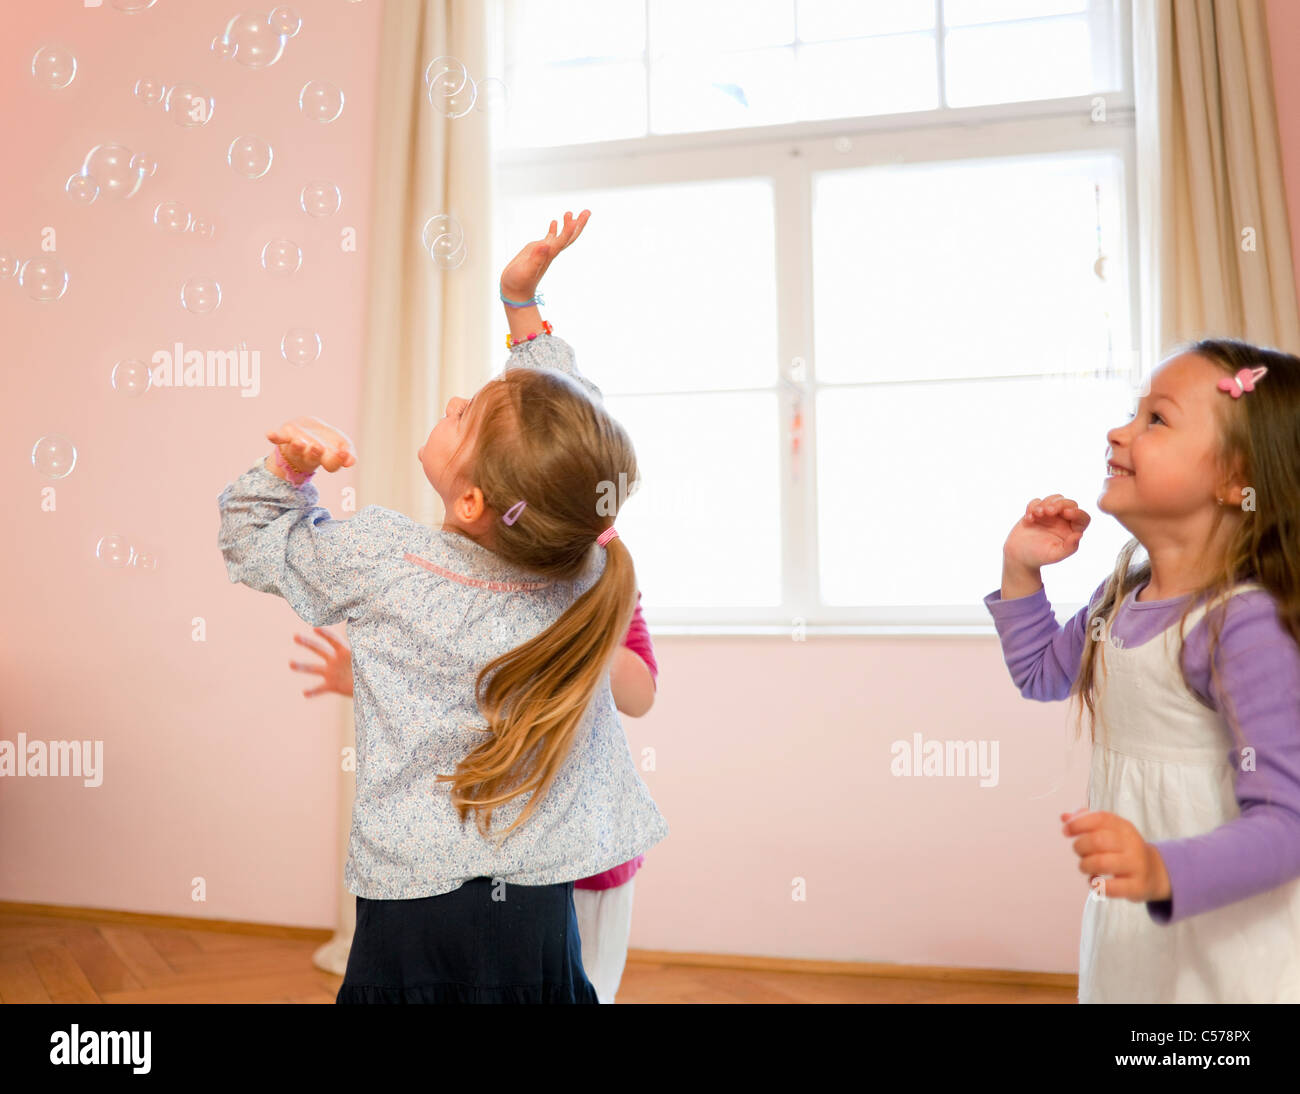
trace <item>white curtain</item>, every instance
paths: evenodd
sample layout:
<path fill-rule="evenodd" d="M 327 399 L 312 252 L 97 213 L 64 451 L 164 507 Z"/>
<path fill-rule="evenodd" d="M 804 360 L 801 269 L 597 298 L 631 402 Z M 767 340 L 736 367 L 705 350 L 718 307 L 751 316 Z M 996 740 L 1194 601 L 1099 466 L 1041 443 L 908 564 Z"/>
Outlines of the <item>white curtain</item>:
<path fill-rule="evenodd" d="M 356 434 L 358 509 L 376 503 L 426 523 L 442 522 L 442 502 L 424 477 L 416 454 L 451 395 L 472 395 L 494 372 L 489 336 L 496 302 L 491 296 L 490 251 L 492 172 L 487 117 L 479 110 L 454 119 L 436 111 L 425 96 L 424 69 L 437 56 L 458 58 L 474 80 L 487 76 L 489 3 L 480 0 L 387 0 L 384 6 L 376 101 L 366 347 L 361 420 Z M 467 258 L 453 271 L 438 268 L 422 245 L 422 225 L 436 213 L 453 216 L 464 232 Z M 343 974 L 355 924 L 355 897 L 340 885 L 339 926 L 333 939 L 313 955 L 317 967 Z M 341 771 L 338 840 L 340 875 L 346 855 L 354 794 L 354 773 Z M 340 748 L 354 746 L 352 703 L 346 703 Z"/>
<path fill-rule="evenodd" d="M 1289 224 L 1279 149 L 1264 0 L 1133 0 L 1136 115 L 1140 170 L 1139 203 L 1144 362 L 1155 363 L 1181 342 L 1205 336 L 1233 337 L 1300 353 L 1300 333 Z"/>

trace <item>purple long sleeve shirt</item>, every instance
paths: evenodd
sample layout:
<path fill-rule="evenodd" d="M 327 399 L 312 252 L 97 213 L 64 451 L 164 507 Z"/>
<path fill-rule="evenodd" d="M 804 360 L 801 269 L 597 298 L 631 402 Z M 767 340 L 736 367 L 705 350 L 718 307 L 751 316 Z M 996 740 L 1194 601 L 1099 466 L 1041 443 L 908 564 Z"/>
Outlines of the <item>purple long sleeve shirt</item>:
<path fill-rule="evenodd" d="M 1255 771 L 1243 771 L 1235 761 L 1235 792 L 1241 815 L 1203 835 L 1155 843 L 1170 878 L 1172 899 L 1146 904 L 1155 922 L 1173 923 L 1268 890 L 1300 877 L 1300 651 L 1278 618 L 1272 597 L 1263 590 L 1243 592 L 1202 618 L 1187 635 L 1182 654 L 1182 667 L 1199 701 L 1220 712 L 1227 694 L 1247 744 L 1255 748 Z M 1042 701 L 1065 700 L 1078 673 L 1087 635 L 1088 608 L 1081 609 L 1063 628 L 1058 624 L 1043 588 L 1030 595 L 1005 601 L 996 589 L 983 599 L 993 618 L 1013 681 L 1024 697 Z M 1138 647 L 1178 621 L 1187 603 L 1187 597 L 1145 602 L 1135 600 L 1140 588 L 1129 591 L 1111 629 L 1126 648 Z M 1217 656 L 1219 682 L 1210 680 L 1208 619 L 1216 614 L 1223 618 Z M 1090 598 L 1089 608 L 1100 599 L 1104 581 Z"/>

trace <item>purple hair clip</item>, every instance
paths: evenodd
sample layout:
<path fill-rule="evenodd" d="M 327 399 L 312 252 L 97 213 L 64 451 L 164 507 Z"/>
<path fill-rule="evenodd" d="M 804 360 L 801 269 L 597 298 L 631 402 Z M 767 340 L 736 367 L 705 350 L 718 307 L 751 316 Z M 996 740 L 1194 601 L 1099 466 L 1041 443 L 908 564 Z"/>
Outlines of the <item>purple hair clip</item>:
<path fill-rule="evenodd" d="M 1263 377 L 1268 370 L 1266 366 L 1260 366 L 1253 369 L 1241 369 L 1234 376 L 1221 378 L 1217 384 L 1218 390 L 1229 392 L 1234 399 L 1240 398 L 1243 393 L 1253 391 L 1257 380 Z"/>
<path fill-rule="evenodd" d="M 506 525 L 513 525 L 521 514 L 526 505 L 526 501 L 521 500 L 516 503 L 503 515 L 502 520 Z"/>

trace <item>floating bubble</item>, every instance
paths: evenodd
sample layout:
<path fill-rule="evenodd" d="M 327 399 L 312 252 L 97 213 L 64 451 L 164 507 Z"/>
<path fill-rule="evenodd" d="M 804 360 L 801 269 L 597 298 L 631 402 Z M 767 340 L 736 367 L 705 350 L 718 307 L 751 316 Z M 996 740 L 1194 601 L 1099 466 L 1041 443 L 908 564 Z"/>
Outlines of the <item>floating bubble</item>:
<path fill-rule="evenodd" d="M 300 205 L 304 212 L 315 217 L 322 217 L 332 215 L 338 212 L 341 206 L 341 193 L 337 185 L 324 181 L 314 181 L 304 187 L 300 196 Z"/>
<path fill-rule="evenodd" d="M 153 553 L 142 552 L 136 555 L 132 565 L 134 569 L 145 571 L 156 571 L 158 564 L 157 558 Z"/>
<path fill-rule="evenodd" d="M 17 274 L 21 263 L 17 256 L 11 252 L 5 251 L 0 251 L 0 279 L 7 279 L 15 277 Z"/>
<path fill-rule="evenodd" d="M 70 50 L 62 46 L 51 45 L 40 48 L 34 55 L 31 68 L 34 79 L 43 87 L 50 90 L 60 90 L 69 86 L 75 77 L 77 69 L 77 60 Z"/>
<path fill-rule="evenodd" d="M 438 95 L 451 95 L 463 90 L 469 81 L 469 74 L 465 65 L 456 58 L 448 56 L 440 56 L 431 61 L 426 68 L 424 75 L 425 86 L 432 91 L 436 86 Z"/>
<path fill-rule="evenodd" d="M 208 220 L 196 218 L 191 226 L 191 231 L 200 238 L 207 240 L 213 239 L 215 235 L 215 225 Z"/>
<path fill-rule="evenodd" d="M 320 337 L 315 331 L 305 328 L 290 328 L 283 337 L 281 345 L 282 356 L 290 364 L 302 366 L 312 363 L 320 356 L 322 345 Z"/>
<path fill-rule="evenodd" d="M 157 162 L 151 157 L 147 155 L 137 153 L 132 158 L 130 162 L 130 167 L 141 175 L 142 179 L 151 177 L 157 172 Z"/>
<path fill-rule="evenodd" d="M 57 260 L 49 257 L 38 257 L 26 260 L 20 268 L 18 277 L 20 283 L 31 299 L 41 302 L 56 301 L 65 294 L 69 280 L 67 272 Z"/>
<path fill-rule="evenodd" d="M 302 252 L 299 246 L 291 240 L 273 239 L 266 243 L 261 253 L 261 265 L 267 272 L 277 276 L 287 277 L 292 275 L 300 269 L 302 261 Z"/>
<path fill-rule="evenodd" d="M 278 6 L 269 14 L 268 21 L 274 31 L 288 38 L 296 37 L 301 28 L 301 19 L 293 8 L 286 6 Z"/>
<path fill-rule="evenodd" d="M 117 534 L 110 534 L 100 538 L 96 547 L 96 557 L 106 566 L 117 569 L 126 567 L 131 565 L 134 559 L 134 550 L 125 537 Z"/>
<path fill-rule="evenodd" d="M 463 264 L 467 256 L 463 230 L 458 221 L 452 216 L 445 214 L 437 214 L 426 221 L 422 231 L 422 243 L 430 255 L 435 265 L 442 269 L 454 269 Z"/>
<path fill-rule="evenodd" d="M 435 75 L 428 88 L 428 98 L 430 103 L 437 112 L 449 118 L 454 119 L 466 116 L 474 109 L 477 93 L 475 82 L 467 78 L 463 86 L 453 92 L 445 90 L 446 86 L 455 80 L 455 73 Z"/>
<path fill-rule="evenodd" d="M 165 201 L 159 203 L 155 208 L 153 217 L 154 223 L 166 231 L 179 234 L 188 230 L 191 224 L 191 215 L 188 210 L 180 201 Z"/>
<path fill-rule="evenodd" d="M 211 52 L 219 58 L 223 60 L 231 58 L 234 53 L 234 45 L 223 35 L 220 34 L 214 37 L 210 45 Z"/>
<path fill-rule="evenodd" d="M 112 0 L 113 7 L 119 11 L 129 14 L 135 14 L 152 8 L 157 0 Z"/>
<path fill-rule="evenodd" d="M 134 157 L 131 150 L 121 145 L 109 143 L 95 146 L 86 156 L 81 173 L 92 178 L 99 188 L 100 195 L 111 198 L 129 198 L 137 192 L 144 178 L 138 166 L 132 166 Z"/>
<path fill-rule="evenodd" d="M 270 168 L 273 157 L 271 146 L 264 140 L 255 136 L 236 137 L 228 149 L 228 163 L 239 174 L 250 179 L 257 179 L 265 176 Z"/>
<path fill-rule="evenodd" d="M 221 302 L 221 287 L 215 279 L 204 277 L 198 277 L 187 280 L 182 287 L 181 300 L 183 307 L 194 314 L 208 314 L 215 310 Z"/>
<path fill-rule="evenodd" d="M 124 396 L 137 397 L 147 391 L 151 385 L 151 370 L 143 362 L 136 360 L 124 360 L 116 363 L 111 374 L 112 387 Z"/>
<path fill-rule="evenodd" d="M 163 100 L 168 91 L 163 84 L 148 78 L 142 78 L 136 81 L 133 91 L 135 97 L 147 105 L 154 105 Z"/>
<path fill-rule="evenodd" d="M 308 81 L 301 90 L 299 98 L 299 107 L 305 117 L 323 124 L 332 122 L 341 115 L 344 105 L 344 94 L 339 88 L 323 81 Z"/>
<path fill-rule="evenodd" d="M 508 107 L 508 91 L 507 86 L 501 79 L 494 77 L 489 77 L 477 82 L 477 89 L 475 107 L 477 111 L 489 114 L 497 114 L 504 113 Z"/>
<path fill-rule="evenodd" d="M 81 172 L 76 172 L 70 176 L 65 185 L 65 190 L 69 197 L 82 204 L 92 204 L 99 195 L 99 186 L 93 178 Z"/>
<path fill-rule="evenodd" d="M 229 46 L 229 52 L 216 51 L 222 56 L 232 58 L 246 67 L 257 69 L 273 64 L 282 56 L 287 36 L 272 25 L 270 17 L 255 13 L 244 13 L 233 16 L 221 37 L 224 43 Z"/>
<path fill-rule="evenodd" d="M 77 451 L 74 444 L 66 437 L 60 434 L 50 434 L 41 437 L 35 444 L 31 453 L 31 462 L 36 471 L 50 479 L 62 479 L 73 471 L 77 458 Z"/>
<path fill-rule="evenodd" d="M 174 123 L 183 127 L 197 127 L 206 125 L 211 118 L 215 108 L 215 102 L 213 97 L 194 84 L 183 83 L 175 85 L 166 92 L 164 109 Z"/>

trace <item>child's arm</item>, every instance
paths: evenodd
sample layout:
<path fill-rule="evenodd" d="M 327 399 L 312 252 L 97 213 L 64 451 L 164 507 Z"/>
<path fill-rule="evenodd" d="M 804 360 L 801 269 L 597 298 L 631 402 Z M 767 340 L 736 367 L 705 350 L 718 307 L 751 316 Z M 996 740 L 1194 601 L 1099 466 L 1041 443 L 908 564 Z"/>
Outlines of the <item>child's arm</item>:
<path fill-rule="evenodd" d="M 317 626 L 357 618 L 366 605 L 399 572 L 414 526 L 407 518 L 377 506 L 368 506 L 350 520 L 338 521 L 316 503 L 319 495 L 310 481 L 295 487 L 277 461 L 268 456 L 227 486 L 218 497 L 221 520 L 218 543 L 231 581 L 283 597 L 303 620 Z M 336 470 L 354 463 L 346 437 L 315 419 L 300 419 L 268 434 L 288 462 L 299 471 Z"/>
<path fill-rule="evenodd" d="M 1058 494 L 1033 500 L 1004 543 L 1003 585 L 983 599 L 994 620 L 1011 678 L 1024 697 L 1044 701 L 1067 699 L 1079 668 L 1087 636 L 1087 616 L 1104 589 L 1104 582 L 1095 590 L 1088 607 L 1080 610 L 1064 628 L 1058 625 L 1040 578 L 1041 567 L 1073 554 L 1090 519 L 1088 514 Z"/>
<path fill-rule="evenodd" d="M 522 367 L 554 369 L 570 376 L 598 401 L 603 398 L 600 389 L 577 370 L 573 349 L 563 339 L 549 334 L 536 304 L 520 307 L 511 306 L 503 302 L 512 344 L 507 368 Z M 547 236 L 528 244 L 506 265 L 500 280 L 500 294 L 506 300 L 523 303 L 534 300 L 543 275 L 556 255 L 578 239 L 591 213 L 585 209 L 576 220 L 566 211 L 562 230 L 557 231 L 557 223 L 552 220 Z"/>
<path fill-rule="evenodd" d="M 1224 621 L 1216 659 L 1219 681 L 1209 673 L 1208 626 L 1204 620 L 1189 635 L 1183 652 L 1190 682 L 1222 712 L 1230 702 L 1249 752 L 1233 749 L 1235 795 L 1241 815 L 1203 835 L 1151 844 L 1161 860 L 1170 885 L 1167 901 L 1147 904 L 1153 920 L 1169 924 L 1243 899 L 1300 878 L 1300 691 L 1300 650 L 1278 618 L 1272 598 L 1263 593 L 1244 593 L 1230 600 L 1222 616 Z"/>
<path fill-rule="evenodd" d="M 641 717 L 653 706 L 657 685 L 657 666 L 653 653 L 653 648 L 640 606 L 641 595 L 638 591 L 638 602 L 623 645 L 618 648 L 611 664 L 610 676 L 611 687 L 617 708 L 629 717 Z"/>

